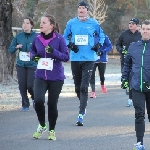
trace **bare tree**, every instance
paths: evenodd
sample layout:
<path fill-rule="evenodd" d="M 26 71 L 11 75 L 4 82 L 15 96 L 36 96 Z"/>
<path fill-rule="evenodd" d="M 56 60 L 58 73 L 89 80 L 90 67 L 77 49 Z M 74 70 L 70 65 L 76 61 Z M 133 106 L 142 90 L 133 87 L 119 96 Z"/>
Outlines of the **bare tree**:
<path fill-rule="evenodd" d="M 27 0 L 14 0 L 12 4 L 13 5 L 13 9 L 15 9 L 17 13 L 18 17 L 23 17 L 25 13 L 26 1 Z"/>
<path fill-rule="evenodd" d="M 0 36 L 0 54 L 1 52 L 0 59 L 0 82 L 4 82 L 9 80 L 12 77 L 13 73 L 13 69 L 14 65 L 15 55 L 10 55 L 8 52 L 8 47 L 12 39 L 12 28 L 12 5 L 11 0 L 1 0 L 0 3 Z"/>
<path fill-rule="evenodd" d="M 105 3 L 104 0 L 87 0 L 90 8 L 89 13 L 90 16 L 98 20 L 100 24 L 104 22 L 106 17 L 107 17 L 106 14 L 108 7 Z"/>

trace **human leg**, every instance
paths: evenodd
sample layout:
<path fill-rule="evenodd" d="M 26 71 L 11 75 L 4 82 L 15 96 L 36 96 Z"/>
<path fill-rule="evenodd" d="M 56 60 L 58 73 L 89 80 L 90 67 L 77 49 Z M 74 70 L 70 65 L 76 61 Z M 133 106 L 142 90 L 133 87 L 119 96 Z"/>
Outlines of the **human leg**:
<path fill-rule="evenodd" d="M 83 116 L 85 115 L 86 105 L 87 107 L 88 93 L 88 88 L 90 80 L 90 76 L 91 77 L 94 64 L 94 62 L 90 62 L 89 61 L 85 62 L 81 62 L 80 67 L 81 65 L 82 73 L 81 85 L 80 90 L 80 99 L 79 114 L 77 120 L 77 121 L 76 125 L 79 126 L 83 126 Z"/>
<path fill-rule="evenodd" d="M 132 95 L 133 105 L 135 109 L 135 128 L 137 140 L 137 144 L 139 142 L 141 142 L 142 146 L 143 144 L 143 140 L 145 129 L 145 104 L 146 97 L 145 93 L 140 92 L 136 91 L 133 88 L 132 91 Z"/>
<path fill-rule="evenodd" d="M 150 123 L 150 92 L 146 92 L 146 104 L 147 112 L 149 121 Z"/>
<path fill-rule="evenodd" d="M 56 140 L 55 133 L 55 128 L 58 115 L 57 105 L 59 96 L 60 92 L 61 94 L 62 87 L 64 83 L 63 79 L 62 81 L 57 81 L 55 82 L 49 81 L 48 92 L 48 112 L 49 128 L 49 134 L 48 139 L 51 140 Z"/>
<path fill-rule="evenodd" d="M 38 126 L 37 130 L 33 135 L 33 137 L 37 139 L 40 138 L 44 131 L 45 132 L 47 130 L 47 126 L 45 122 L 45 104 L 44 106 L 45 100 L 45 95 L 47 88 L 47 83 L 46 83 L 47 81 L 40 79 L 35 79 L 34 86 L 34 95 L 35 109 L 38 119 L 38 120 L 40 124 Z"/>
<path fill-rule="evenodd" d="M 98 63 L 98 68 L 100 76 L 100 80 L 101 84 L 100 82 L 102 91 L 104 93 L 108 92 L 107 91 L 107 90 L 104 84 L 105 79 L 105 75 L 104 77 L 106 68 L 106 63 Z"/>
<path fill-rule="evenodd" d="M 33 67 L 29 67 L 28 69 L 27 67 L 27 88 L 29 93 L 30 93 L 32 100 L 34 100 L 34 94 L 33 90 L 35 75 L 35 69 L 37 68 Z"/>
<path fill-rule="evenodd" d="M 90 80 L 90 84 L 92 91 L 91 96 L 90 94 L 90 98 L 95 98 L 96 97 L 95 88 L 95 73 L 97 65 L 97 63 L 95 63 L 93 69 L 92 74 Z"/>
<path fill-rule="evenodd" d="M 80 62 L 76 61 L 71 61 L 71 68 L 74 81 L 75 87 L 75 91 L 77 95 L 77 96 L 79 99 L 80 101 L 80 88 L 81 84 L 82 72 L 80 66 Z"/>
<path fill-rule="evenodd" d="M 129 98 L 127 102 L 127 105 L 125 106 L 129 107 L 133 106 L 132 97 L 132 89 L 130 87 L 130 82 L 132 75 L 133 74 L 130 74 L 129 81 L 129 85 L 128 89 L 129 93 Z M 127 90 L 126 88 L 126 92 L 127 94 Z"/>
<path fill-rule="evenodd" d="M 17 75 L 19 87 L 19 89 L 22 99 L 22 108 L 29 108 L 30 104 L 29 105 L 29 100 L 27 94 L 27 69 L 23 67 L 17 66 L 16 65 Z"/>

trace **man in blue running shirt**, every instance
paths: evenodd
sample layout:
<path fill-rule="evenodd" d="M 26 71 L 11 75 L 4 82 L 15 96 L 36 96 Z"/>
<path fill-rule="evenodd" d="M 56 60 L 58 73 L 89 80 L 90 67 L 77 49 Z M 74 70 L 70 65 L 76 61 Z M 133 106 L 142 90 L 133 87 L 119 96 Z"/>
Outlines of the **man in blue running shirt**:
<path fill-rule="evenodd" d="M 105 36 L 101 27 L 97 20 L 93 19 L 88 16 L 88 4 L 83 1 L 78 4 L 78 16 L 72 19 L 70 19 L 67 23 L 66 28 L 64 32 L 64 37 L 66 41 L 66 43 L 70 49 L 70 56 L 71 66 L 75 87 L 75 91 L 80 101 L 79 112 L 76 125 L 79 126 L 83 126 L 83 116 L 85 115 L 86 105 L 87 107 L 88 94 L 88 90 L 89 82 L 91 77 L 94 64 L 97 59 L 97 55 L 96 53 L 101 46 L 103 45 L 105 38 Z M 98 42 L 94 44 L 94 40 L 95 36 L 99 38 Z"/>

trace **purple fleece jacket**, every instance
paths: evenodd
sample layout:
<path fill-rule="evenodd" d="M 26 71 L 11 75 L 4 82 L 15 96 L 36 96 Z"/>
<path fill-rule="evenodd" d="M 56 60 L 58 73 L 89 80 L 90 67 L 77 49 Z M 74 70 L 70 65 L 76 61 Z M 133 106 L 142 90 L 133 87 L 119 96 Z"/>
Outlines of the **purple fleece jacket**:
<path fill-rule="evenodd" d="M 54 59 L 53 64 L 53 70 L 37 69 L 36 70 L 35 74 L 35 78 L 39 78 L 45 80 L 55 81 L 64 80 L 65 78 L 64 72 L 64 68 L 62 65 L 62 61 L 65 62 L 69 60 L 69 52 L 64 39 L 63 36 L 55 32 L 53 33 L 53 37 L 47 40 L 44 39 L 40 33 L 37 37 L 36 36 L 32 44 L 30 51 L 30 57 L 33 58 L 33 57 L 38 55 L 41 58 L 50 58 Z M 53 53 L 46 53 L 45 48 L 48 45 L 54 48 L 54 49 Z"/>

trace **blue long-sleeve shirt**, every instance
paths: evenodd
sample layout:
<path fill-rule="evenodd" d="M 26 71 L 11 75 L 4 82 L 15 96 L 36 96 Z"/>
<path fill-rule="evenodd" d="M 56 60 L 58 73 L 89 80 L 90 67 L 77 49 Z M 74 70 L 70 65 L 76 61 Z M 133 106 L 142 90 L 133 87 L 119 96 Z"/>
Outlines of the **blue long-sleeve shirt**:
<path fill-rule="evenodd" d="M 94 18 L 89 18 L 85 21 L 81 21 L 76 17 L 72 19 L 70 19 L 67 23 L 66 28 L 64 31 L 64 37 L 68 46 L 69 42 L 75 43 L 75 45 L 77 45 L 79 49 L 79 50 L 76 54 L 74 51 L 70 51 L 70 60 L 73 61 L 95 61 L 97 60 L 97 56 L 95 51 L 91 50 L 95 43 L 94 44 L 94 39 L 95 35 L 98 36 L 99 40 L 97 41 L 102 45 L 103 45 L 105 38 L 105 36 L 101 27 L 97 20 L 93 19 Z M 69 41 L 69 36 L 71 36 L 71 38 Z"/>

